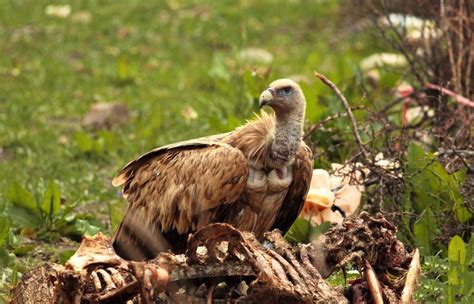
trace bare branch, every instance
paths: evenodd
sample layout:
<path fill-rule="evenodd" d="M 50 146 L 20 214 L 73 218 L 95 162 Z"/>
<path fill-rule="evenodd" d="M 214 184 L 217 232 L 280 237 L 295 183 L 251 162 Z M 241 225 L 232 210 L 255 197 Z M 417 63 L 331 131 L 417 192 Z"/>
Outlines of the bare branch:
<path fill-rule="evenodd" d="M 402 293 L 401 299 L 401 303 L 405 304 L 406 303 L 414 303 L 413 298 L 414 293 L 416 288 L 416 284 L 421 272 L 420 265 L 420 257 L 419 250 L 415 248 L 415 251 L 407 273 L 405 284 Z"/>
<path fill-rule="evenodd" d="M 332 82 L 322 74 L 318 72 L 315 72 L 315 76 L 317 77 L 324 83 L 332 89 L 341 101 L 348 116 L 351 122 L 352 131 L 361 152 L 365 158 L 369 158 L 370 156 L 363 144 L 360 135 L 358 131 L 357 123 L 354 117 L 350 107 L 346 99 L 334 83 Z"/>
<path fill-rule="evenodd" d="M 339 112 L 331 116 L 329 116 L 315 124 L 307 131 L 303 138 L 303 139 L 307 139 L 312 133 L 322 126 L 331 121 L 342 117 L 346 117 L 347 115 L 348 114 L 344 112 L 344 113 Z M 366 107 L 360 106 L 359 107 L 355 107 L 351 109 L 353 110 L 351 111 L 360 110 Z"/>
<path fill-rule="evenodd" d="M 474 108 L 474 101 L 472 101 L 467 98 L 448 89 L 438 85 L 430 83 L 426 83 L 426 87 L 432 89 L 437 90 L 442 94 L 444 94 L 454 98 L 456 102 L 462 105 Z"/>
<path fill-rule="evenodd" d="M 365 277 L 367 281 L 372 298 L 373 302 L 376 304 L 382 304 L 384 303 L 383 298 L 383 292 L 381 288 L 380 284 L 374 271 L 370 264 L 369 264 L 367 260 L 364 259 L 364 271 Z"/>

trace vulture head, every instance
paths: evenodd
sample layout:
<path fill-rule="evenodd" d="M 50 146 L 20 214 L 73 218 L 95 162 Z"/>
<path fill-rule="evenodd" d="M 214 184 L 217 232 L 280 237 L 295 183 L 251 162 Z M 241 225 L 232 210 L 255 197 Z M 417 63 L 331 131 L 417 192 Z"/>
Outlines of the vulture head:
<path fill-rule="evenodd" d="M 306 103 L 304 95 L 300 86 L 292 80 L 288 79 L 280 79 L 273 82 L 269 85 L 269 88 L 262 92 L 259 99 L 259 107 L 267 106 L 272 107 L 277 116 L 286 116 L 286 114 L 291 114 L 304 115 Z"/>

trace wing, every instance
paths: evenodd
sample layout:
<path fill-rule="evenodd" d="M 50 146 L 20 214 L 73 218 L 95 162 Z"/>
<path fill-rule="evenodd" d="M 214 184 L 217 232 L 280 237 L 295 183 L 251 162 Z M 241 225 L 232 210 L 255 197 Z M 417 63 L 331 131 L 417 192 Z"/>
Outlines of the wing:
<path fill-rule="evenodd" d="M 205 140 L 195 140 L 162 147 L 154 150 L 127 164 L 113 180 L 113 185 L 122 187 L 122 191 L 129 203 L 125 216 L 113 239 L 116 252 L 127 258 L 137 260 L 154 257 L 160 252 L 181 247 L 186 241 L 188 233 L 196 230 L 210 223 L 218 221 L 219 208 L 234 202 L 239 198 L 246 184 L 248 173 L 247 160 L 240 151 L 226 144 Z"/>
<path fill-rule="evenodd" d="M 295 161 L 293 169 L 293 180 L 289 187 L 288 192 L 278 213 L 274 224 L 271 230 L 278 229 L 284 234 L 287 232 L 300 213 L 304 204 L 304 200 L 309 190 L 312 176 L 313 164 L 313 158 L 311 149 L 303 142 L 295 158 Z"/>

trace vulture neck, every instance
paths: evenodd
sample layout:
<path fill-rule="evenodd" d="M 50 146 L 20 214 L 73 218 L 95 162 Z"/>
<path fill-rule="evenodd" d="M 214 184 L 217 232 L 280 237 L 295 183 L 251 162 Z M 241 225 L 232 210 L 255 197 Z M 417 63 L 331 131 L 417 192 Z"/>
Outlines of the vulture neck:
<path fill-rule="evenodd" d="M 304 111 L 300 112 L 276 112 L 275 125 L 275 137 L 271 145 L 270 152 L 270 164 L 274 167 L 280 167 L 285 165 L 292 161 L 296 154 L 300 146 L 302 138 L 304 117 Z"/>

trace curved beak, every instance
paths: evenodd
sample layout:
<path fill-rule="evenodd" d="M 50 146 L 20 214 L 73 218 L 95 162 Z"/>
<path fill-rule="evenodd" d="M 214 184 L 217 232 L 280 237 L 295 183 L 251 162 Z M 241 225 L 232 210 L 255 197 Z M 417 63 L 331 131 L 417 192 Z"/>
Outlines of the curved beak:
<path fill-rule="evenodd" d="M 260 96 L 259 99 L 259 107 L 262 108 L 263 106 L 270 105 L 273 100 L 273 91 L 272 89 L 268 89 L 264 91 L 263 91 Z"/>

